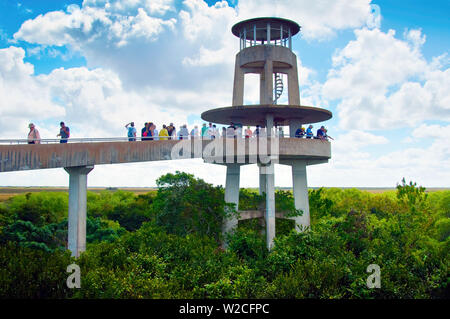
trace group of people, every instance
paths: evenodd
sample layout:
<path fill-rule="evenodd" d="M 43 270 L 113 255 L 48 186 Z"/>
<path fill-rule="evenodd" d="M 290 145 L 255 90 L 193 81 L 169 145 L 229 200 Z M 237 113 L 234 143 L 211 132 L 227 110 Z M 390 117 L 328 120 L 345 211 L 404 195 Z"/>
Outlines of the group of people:
<path fill-rule="evenodd" d="M 39 131 L 38 131 L 33 123 L 30 123 L 28 126 L 30 130 L 28 134 L 28 139 L 27 137 L 28 144 L 39 144 L 41 143 L 41 139 Z M 61 138 L 59 143 L 67 143 L 68 139 L 70 136 L 70 127 L 66 126 L 64 122 L 60 122 L 60 133 L 56 135 L 56 136 Z"/>
<path fill-rule="evenodd" d="M 267 136 L 266 128 L 257 125 L 254 131 L 252 131 L 249 125 L 244 131 L 241 125 L 232 122 L 230 126 L 226 127 L 222 127 L 222 131 L 221 133 L 215 124 L 209 123 L 208 127 L 204 122 L 200 130 L 196 124 L 190 132 L 189 131 L 186 124 L 180 126 L 178 132 L 172 122 L 168 127 L 164 124 L 159 132 L 153 122 L 146 122 L 141 130 L 141 140 L 177 140 L 201 138 L 204 139 L 212 139 L 220 137 L 234 138 L 243 137 L 243 132 L 245 138 L 258 137 L 263 137 Z M 305 132 L 304 126 L 297 129 L 295 133 L 295 137 L 300 138 L 312 138 L 324 140 L 333 139 L 333 138 L 327 135 L 327 129 L 323 126 L 317 130 L 317 134 L 315 137 L 312 131 L 313 126 L 309 125 Z M 129 141 L 136 141 L 137 133 L 134 122 L 130 122 L 124 126 L 127 130 L 127 136 Z M 275 136 L 284 137 L 283 127 L 279 127 L 275 132 Z"/>
<path fill-rule="evenodd" d="M 266 128 L 257 125 L 253 132 L 249 125 L 244 131 L 241 125 L 233 123 L 227 127 L 222 127 L 221 133 L 215 124 L 209 123 L 208 127 L 204 122 L 200 130 L 196 124 L 193 129 L 189 132 L 186 124 L 180 126 L 178 132 L 172 122 L 168 127 L 164 124 L 159 132 L 153 122 L 146 122 L 141 130 L 141 140 L 145 141 L 152 140 L 177 140 L 201 138 L 204 139 L 212 139 L 221 137 L 232 138 L 243 137 L 247 138 L 256 137 L 263 137 L 267 136 Z M 309 125 L 307 129 L 303 127 L 298 128 L 295 133 L 295 138 L 319 139 L 323 140 L 334 139 L 327 134 L 327 130 L 323 125 L 318 129 L 315 137 L 313 133 L 313 125 Z M 40 144 L 41 140 L 40 134 L 33 123 L 29 123 L 28 144 Z M 70 129 L 64 122 L 60 122 L 60 131 L 57 137 L 60 137 L 60 143 L 67 143 L 70 136 Z M 134 121 L 125 125 L 129 141 L 136 141 L 137 133 Z M 279 127 L 275 132 L 275 136 L 280 137 L 284 137 L 283 127 Z"/>
<path fill-rule="evenodd" d="M 327 135 L 327 129 L 323 126 L 320 127 L 317 131 L 317 133 L 315 137 L 312 130 L 313 129 L 313 125 L 309 125 L 305 132 L 305 127 L 301 127 L 296 130 L 295 135 L 296 138 L 302 138 L 304 137 L 308 139 L 312 139 L 311 138 L 324 140 L 333 139 L 331 136 Z"/>

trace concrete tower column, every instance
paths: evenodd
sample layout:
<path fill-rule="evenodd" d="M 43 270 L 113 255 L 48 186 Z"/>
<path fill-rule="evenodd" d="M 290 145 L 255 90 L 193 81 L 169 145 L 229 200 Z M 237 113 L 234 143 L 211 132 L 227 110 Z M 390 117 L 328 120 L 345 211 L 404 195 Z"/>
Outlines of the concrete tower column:
<path fill-rule="evenodd" d="M 259 171 L 259 195 L 263 195 L 263 193 L 266 193 L 266 179 L 265 168 L 259 164 L 258 163 Z"/>
<path fill-rule="evenodd" d="M 260 88 L 260 99 L 261 99 L 260 103 L 262 104 L 266 104 L 270 105 L 273 104 L 273 61 L 271 60 L 267 60 L 265 61 L 264 70 L 262 74 L 261 73 Z"/>
<path fill-rule="evenodd" d="M 292 165 L 293 192 L 295 205 L 295 208 L 303 211 L 303 215 L 298 217 L 294 217 L 296 225 L 296 229 L 301 226 L 302 228 L 309 227 L 310 225 L 309 199 L 308 198 L 307 175 L 306 170 L 306 161 L 302 160 L 293 160 L 291 165 Z"/>
<path fill-rule="evenodd" d="M 299 83 L 298 77 L 297 64 L 297 59 L 295 58 L 291 68 L 289 69 L 288 74 L 288 101 L 289 105 L 300 105 Z"/>
<path fill-rule="evenodd" d="M 291 138 L 295 137 L 295 133 L 297 129 L 301 127 L 302 123 L 300 120 L 295 119 L 291 119 L 289 125 L 289 129 L 290 133 L 289 135 Z"/>
<path fill-rule="evenodd" d="M 239 200 L 240 171 L 240 164 L 235 163 L 226 164 L 227 170 L 226 176 L 225 195 L 225 202 L 230 203 L 235 203 L 235 209 L 238 210 Z M 223 234 L 229 233 L 236 228 L 238 224 L 238 220 L 235 216 L 224 221 L 223 230 Z"/>
<path fill-rule="evenodd" d="M 235 67 L 234 83 L 233 90 L 233 95 L 232 106 L 234 106 L 243 105 L 244 101 L 244 90 L 245 74 L 241 68 L 240 65 L 240 61 L 236 58 Z"/>
<path fill-rule="evenodd" d="M 267 114 L 266 117 L 266 129 L 267 135 L 268 137 L 272 137 L 273 133 L 272 131 L 273 129 L 274 118 L 273 114 Z"/>
<path fill-rule="evenodd" d="M 91 166 L 81 166 L 79 167 L 68 167 L 64 168 L 69 174 L 69 198 L 68 221 L 68 248 L 71 252 L 72 256 L 79 257 L 81 252 L 86 251 L 86 219 L 87 197 L 87 174 L 95 167 Z"/>

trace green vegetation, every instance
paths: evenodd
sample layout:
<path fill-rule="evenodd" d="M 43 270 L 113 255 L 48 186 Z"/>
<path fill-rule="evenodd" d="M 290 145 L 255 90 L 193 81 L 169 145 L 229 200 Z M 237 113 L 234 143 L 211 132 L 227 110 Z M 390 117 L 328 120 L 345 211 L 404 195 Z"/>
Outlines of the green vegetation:
<path fill-rule="evenodd" d="M 224 191 L 188 174 L 179 172 L 160 177 L 157 182 L 160 189 L 140 196 L 125 191 L 88 193 L 87 250 L 76 261 L 67 250 L 67 212 L 68 196 L 64 193 L 30 193 L 16 196 L 0 204 L 0 298 L 45 298 L 449 298 L 450 191 L 426 193 L 424 188 L 402 181 L 395 192 L 373 194 L 353 189 L 342 190 L 337 188 L 312 190 L 309 194 L 312 227 L 307 232 L 294 232 L 293 220 L 277 219 L 277 236 L 272 250 L 267 252 L 261 221 L 249 220 L 240 222 L 236 233 L 222 239 L 221 228 L 223 219 L 235 212 L 233 206 L 224 202 Z M 262 209 L 265 198 L 253 191 L 242 189 L 240 203 L 241 210 Z M 303 213 L 295 210 L 291 192 L 277 191 L 276 196 L 276 209 L 293 216 Z M 75 261 L 81 268 L 81 289 L 66 288 L 66 267 Z M 381 269 L 381 289 L 370 289 L 366 287 L 367 267 L 371 264 L 378 264 Z M 224 251 L 219 245 L 225 239 L 230 247 Z"/>

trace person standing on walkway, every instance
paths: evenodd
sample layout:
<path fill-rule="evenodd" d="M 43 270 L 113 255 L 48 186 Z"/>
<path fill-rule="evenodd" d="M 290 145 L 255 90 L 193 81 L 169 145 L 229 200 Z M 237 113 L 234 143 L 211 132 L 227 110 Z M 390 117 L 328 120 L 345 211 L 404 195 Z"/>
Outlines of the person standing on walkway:
<path fill-rule="evenodd" d="M 180 127 L 179 136 L 180 141 L 182 139 L 188 139 L 189 135 L 189 130 L 188 132 L 187 126 L 185 123 L 184 125 Z"/>
<path fill-rule="evenodd" d="M 203 123 L 201 131 L 201 137 L 204 138 L 205 138 L 205 137 L 207 134 L 208 127 L 207 129 L 206 124 L 207 123 Z"/>
<path fill-rule="evenodd" d="M 155 140 L 159 140 L 159 132 L 156 127 L 156 125 L 154 125 L 153 135 L 154 133 L 153 138 Z"/>
<path fill-rule="evenodd" d="M 65 124 L 64 122 L 60 122 L 60 132 L 57 136 L 57 137 L 61 136 L 60 143 L 67 143 L 68 139 L 70 136 L 70 131 L 69 127 L 65 126 Z"/>
<path fill-rule="evenodd" d="M 40 140 L 41 140 L 39 132 L 35 127 L 33 123 L 30 123 L 29 126 L 30 132 L 29 130 L 28 137 L 28 144 L 40 144 Z"/>
<path fill-rule="evenodd" d="M 313 137 L 313 133 L 312 130 L 313 126 L 311 125 L 309 125 L 306 131 L 306 137 L 307 139 L 311 139 Z"/>
<path fill-rule="evenodd" d="M 207 129 L 207 139 L 213 139 L 214 137 L 214 126 L 213 128 L 212 123 L 209 123 L 209 125 Z"/>
<path fill-rule="evenodd" d="M 169 135 L 169 139 L 176 139 L 176 130 L 174 125 L 172 124 L 174 123 L 170 123 L 170 124 L 167 128 L 168 133 Z"/>
<path fill-rule="evenodd" d="M 247 126 L 247 129 L 245 131 L 245 138 L 249 138 L 252 137 L 252 133 L 253 134 L 251 129 L 250 126 Z"/>
<path fill-rule="evenodd" d="M 127 128 L 127 132 L 128 140 L 131 141 L 136 141 L 136 129 L 134 125 L 134 122 L 131 122 L 125 125 L 126 130 Z"/>
<path fill-rule="evenodd" d="M 141 140 L 145 140 L 146 135 L 147 137 L 148 131 L 147 133 L 148 129 L 148 122 L 145 122 L 144 126 L 141 130 Z"/>
<path fill-rule="evenodd" d="M 193 129 L 191 131 L 190 136 L 191 134 L 191 139 L 197 139 L 199 135 L 199 132 L 198 127 L 196 124 Z"/>
<path fill-rule="evenodd" d="M 155 126 L 153 122 L 150 122 L 148 126 L 148 132 L 147 139 L 149 140 L 153 140 Z"/>
<path fill-rule="evenodd" d="M 159 139 L 162 140 L 168 140 L 169 136 L 167 128 L 165 124 L 163 124 L 163 128 L 159 131 Z"/>

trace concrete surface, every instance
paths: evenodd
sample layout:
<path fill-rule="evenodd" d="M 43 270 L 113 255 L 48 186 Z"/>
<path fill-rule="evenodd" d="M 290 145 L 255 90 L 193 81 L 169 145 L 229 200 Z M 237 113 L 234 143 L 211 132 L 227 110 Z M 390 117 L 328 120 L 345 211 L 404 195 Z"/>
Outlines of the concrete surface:
<path fill-rule="evenodd" d="M 232 151 L 237 159 L 238 144 L 242 143 L 239 150 L 243 149 L 246 163 L 250 163 L 249 158 L 255 159 L 261 150 L 256 138 L 246 139 L 226 139 L 221 138 L 216 140 L 180 140 L 129 142 L 70 143 L 65 144 L 5 145 L 0 145 L 0 172 L 55 168 L 138 162 L 156 161 L 189 158 L 202 158 L 212 160 L 220 157 L 225 161 L 226 156 Z M 279 138 L 279 160 L 288 159 L 305 159 L 308 165 L 326 162 L 331 156 L 331 144 L 327 141 L 293 138 Z M 220 145 L 222 143 L 223 147 L 221 156 L 214 156 L 214 148 L 207 146 Z M 270 138 L 267 150 L 270 155 Z M 231 144 L 231 149 L 226 147 L 226 143 Z"/>

